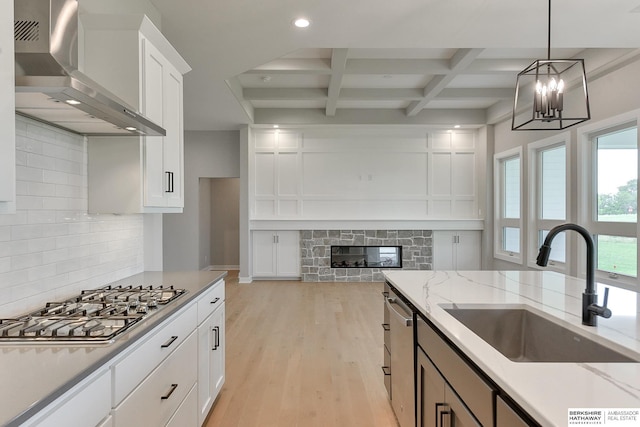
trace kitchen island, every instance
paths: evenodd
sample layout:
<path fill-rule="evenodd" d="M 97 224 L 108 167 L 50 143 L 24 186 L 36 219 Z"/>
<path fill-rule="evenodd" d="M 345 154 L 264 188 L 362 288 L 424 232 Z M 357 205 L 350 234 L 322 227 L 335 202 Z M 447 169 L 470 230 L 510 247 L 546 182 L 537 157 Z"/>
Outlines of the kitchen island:
<path fill-rule="evenodd" d="M 614 315 L 609 319 L 598 318 L 598 327 L 582 326 L 581 321 L 581 295 L 586 285 L 583 280 L 548 271 L 470 271 L 466 272 L 438 271 L 385 271 L 385 279 L 412 304 L 420 316 L 424 317 L 497 387 L 500 393 L 506 395 L 531 417 L 543 426 L 568 426 L 568 411 L 572 408 L 627 408 L 640 409 L 640 363 L 585 363 L 515 362 L 508 359 L 448 313 L 445 308 L 471 304 L 512 305 L 525 305 L 568 323 L 596 342 L 612 342 L 616 349 L 640 361 L 640 299 L 638 293 L 610 287 L 609 306 Z M 598 293 L 602 298 L 605 286 L 598 284 Z"/>
<path fill-rule="evenodd" d="M 228 274 L 224 271 L 193 271 L 191 272 L 145 272 L 111 283 L 111 285 L 173 286 L 187 291 L 184 295 L 168 303 L 163 309 L 143 320 L 117 338 L 111 343 L 94 345 L 86 344 L 23 344 L 19 345 L 3 344 L 0 348 L 0 377 L 3 381 L 0 385 L 0 426 L 18 426 L 29 420 L 53 402 L 100 370 L 108 370 L 110 362 L 147 337 L 148 333 L 161 325 L 175 314 L 198 300 L 210 287 L 219 282 Z M 82 423 L 83 408 L 77 408 L 76 418 Z M 111 406 L 111 393 L 104 397 Z"/>

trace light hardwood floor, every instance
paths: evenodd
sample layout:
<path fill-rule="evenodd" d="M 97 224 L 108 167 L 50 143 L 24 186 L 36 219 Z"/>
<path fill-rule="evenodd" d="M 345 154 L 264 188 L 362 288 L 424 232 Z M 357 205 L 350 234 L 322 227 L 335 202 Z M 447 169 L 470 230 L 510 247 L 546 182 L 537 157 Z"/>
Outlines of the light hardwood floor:
<path fill-rule="evenodd" d="M 383 335 L 381 325 L 383 320 L 382 283 L 305 283 L 294 281 L 257 281 L 250 284 L 238 284 L 236 272 L 230 272 L 226 285 L 226 382 L 204 426 L 281 427 L 396 427 L 397 423 L 386 394 L 382 376 Z"/>

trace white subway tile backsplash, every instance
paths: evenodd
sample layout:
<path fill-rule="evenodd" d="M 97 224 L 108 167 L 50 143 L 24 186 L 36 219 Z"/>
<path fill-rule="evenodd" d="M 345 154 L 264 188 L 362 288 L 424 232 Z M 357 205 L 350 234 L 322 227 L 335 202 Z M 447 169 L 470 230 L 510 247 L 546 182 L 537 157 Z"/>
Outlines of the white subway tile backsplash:
<path fill-rule="evenodd" d="M 27 166 L 23 166 L 17 165 L 16 168 L 16 177 L 18 181 L 24 181 L 43 182 L 44 178 L 43 176 L 45 172 L 41 169 L 37 168 L 32 168 Z M 47 180 L 48 183 L 53 181 Z"/>
<path fill-rule="evenodd" d="M 16 215 L 0 215 L 0 318 L 21 314 L 36 308 L 46 302 L 70 296 L 84 289 L 90 289 L 141 272 L 143 268 L 143 215 L 91 215 L 87 213 L 87 145 L 83 137 L 16 115 L 17 150 L 16 154 L 18 195 Z"/>
<path fill-rule="evenodd" d="M 17 225 L 11 227 L 11 240 L 13 241 L 30 239 L 41 238 L 43 235 L 43 225 L 37 224 L 32 225 Z"/>
<path fill-rule="evenodd" d="M 56 159 L 51 157 L 33 153 L 27 153 L 27 162 L 26 164 L 30 167 L 36 168 L 40 168 L 46 170 L 55 170 L 56 163 Z"/>
<path fill-rule="evenodd" d="M 28 192 L 27 194 L 31 196 L 52 197 L 56 195 L 56 185 L 48 183 L 28 182 L 27 185 Z"/>

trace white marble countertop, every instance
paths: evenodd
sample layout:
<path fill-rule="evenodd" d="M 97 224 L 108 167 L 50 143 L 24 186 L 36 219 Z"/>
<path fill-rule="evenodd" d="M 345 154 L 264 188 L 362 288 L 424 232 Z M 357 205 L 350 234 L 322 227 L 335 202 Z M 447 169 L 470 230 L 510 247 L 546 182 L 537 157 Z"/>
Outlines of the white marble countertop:
<path fill-rule="evenodd" d="M 30 345 L 0 345 L 0 422 L 0 426 L 18 426 L 117 355 L 171 315 L 196 298 L 212 284 L 225 277 L 227 273 L 223 271 L 191 271 L 187 272 L 144 272 L 113 283 L 119 285 L 171 285 L 188 290 L 187 294 L 171 302 L 161 310 L 141 322 L 129 331 L 116 338 L 112 344 L 92 345 L 50 345 L 46 344 Z"/>
<path fill-rule="evenodd" d="M 435 271 L 387 271 L 384 276 L 396 288 L 428 319 L 435 325 L 502 389 L 543 426 L 567 426 L 569 408 L 640 408 L 640 363 L 530 363 L 512 362 L 447 313 L 440 305 L 455 304 L 525 304 L 570 323 L 596 341 L 608 340 L 618 345 L 628 354 L 640 356 L 640 294 L 610 286 L 609 307 L 613 313 L 610 319 L 598 318 L 598 327 L 588 327 L 581 324 L 581 296 L 585 286 L 584 280 L 548 271 L 479 271 L 457 272 Z M 598 292 L 601 302 L 605 287 L 598 283 Z"/>

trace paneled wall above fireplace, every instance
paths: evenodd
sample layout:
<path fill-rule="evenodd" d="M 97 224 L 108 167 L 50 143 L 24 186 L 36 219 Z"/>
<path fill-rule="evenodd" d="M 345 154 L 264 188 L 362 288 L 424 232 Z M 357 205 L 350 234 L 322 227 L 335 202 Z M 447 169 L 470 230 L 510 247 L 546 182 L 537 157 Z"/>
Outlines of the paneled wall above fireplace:
<path fill-rule="evenodd" d="M 372 128 L 324 128 L 320 129 L 252 129 L 249 145 L 249 210 L 252 223 L 264 221 L 376 221 L 475 220 L 482 219 L 484 208 L 485 145 L 474 130 L 445 131 L 412 128 L 387 130 Z"/>

